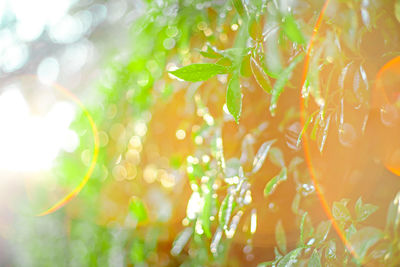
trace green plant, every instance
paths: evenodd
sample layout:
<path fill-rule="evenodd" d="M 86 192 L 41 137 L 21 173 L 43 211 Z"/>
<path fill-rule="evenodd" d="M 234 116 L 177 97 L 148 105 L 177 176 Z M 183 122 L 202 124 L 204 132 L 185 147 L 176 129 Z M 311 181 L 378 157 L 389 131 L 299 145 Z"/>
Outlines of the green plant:
<path fill-rule="evenodd" d="M 320 1 L 179 1 L 148 1 L 146 15 L 136 21 L 132 27 L 133 39 L 130 56 L 121 62 L 112 62 L 100 84 L 99 106 L 90 108 L 102 138 L 98 164 L 91 180 L 76 201 L 65 213 L 52 215 L 59 224 L 64 220 L 69 223 L 70 238 L 85 245 L 87 253 L 79 261 L 79 265 L 105 265 L 113 256 L 130 265 L 235 266 L 247 261 L 263 266 L 339 266 L 370 265 L 395 266 L 400 260 L 398 229 L 400 218 L 398 194 L 390 204 L 385 228 L 379 221 L 372 221 L 373 214 L 385 209 L 381 206 L 392 201 L 388 196 L 377 201 L 380 207 L 362 202 L 358 189 L 345 192 L 335 187 L 335 183 L 354 182 L 360 163 L 354 161 L 342 162 L 335 155 L 352 160 L 369 146 L 367 125 L 378 125 L 370 118 L 383 113 L 390 126 L 381 131 L 399 132 L 398 118 L 385 110 L 374 94 L 376 75 L 383 64 L 399 55 L 399 1 L 330 1 L 325 14 L 318 19 L 323 6 Z M 75 130 L 82 133 L 80 145 L 74 156 L 61 158 L 59 168 L 63 174 L 62 185 L 69 186 L 77 183 L 76 173 L 84 170 L 80 161 L 91 141 L 86 129 L 85 117 L 81 114 L 74 123 Z M 277 246 L 264 245 L 257 237 L 264 228 L 269 239 L 272 224 Z M 71 241 L 52 251 L 61 258 L 64 250 L 72 251 L 75 243 Z M 387 104 L 398 113 L 399 99 L 395 98 Z M 343 197 L 359 198 L 352 209 L 347 208 L 351 200 Z M 53 257 L 37 256 L 46 263 L 51 262 Z M 286 232 L 296 233 L 296 240 L 289 239 Z M 366 161 L 381 155 L 373 151 Z M 391 182 L 392 189 L 398 188 L 398 182 Z M 85 235 L 87 228 L 96 233 Z M 97 259 L 96 254 L 109 255 Z"/>

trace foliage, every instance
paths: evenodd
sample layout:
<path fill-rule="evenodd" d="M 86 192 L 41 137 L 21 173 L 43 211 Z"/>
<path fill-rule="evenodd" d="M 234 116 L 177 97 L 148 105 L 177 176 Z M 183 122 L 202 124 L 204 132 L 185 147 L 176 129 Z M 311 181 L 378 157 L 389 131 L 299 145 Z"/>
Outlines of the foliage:
<path fill-rule="evenodd" d="M 100 105 L 91 108 L 103 141 L 97 168 L 90 183 L 76 201 L 82 203 L 73 207 L 83 212 L 78 216 L 66 208 L 65 214 L 50 215 L 69 222 L 71 237 L 84 243 L 88 252 L 77 265 L 104 265 L 116 253 L 122 262 L 135 265 L 232 266 L 248 261 L 261 266 L 350 266 L 363 264 L 393 266 L 400 261 L 399 235 L 400 213 L 400 192 L 390 203 L 385 227 L 371 220 L 375 213 L 386 208 L 363 203 L 361 196 L 354 204 L 353 199 L 329 200 L 333 218 L 326 218 L 320 209 L 315 185 L 306 167 L 323 172 L 324 165 L 314 163 L 302 153 L 300 143 L 309 138 L 309 148 L 316 163 L 336 147 L 328 145 L 330 136 L 335 136 L 343 147 L 351 147 L 364 131 L 372 105 L 373 69 L 370 65 L 371 58 L 380 57 L 371 62 L 379 64 L 400 53 L 398 42 L 398 1 L 331 1 L 331 11 L 325 15 L 323 29 L 315 42 L 305 83 L 301 89 L 300 80 L 307 49 L 321 5 L 321 1 L 177 1 L 148 1 L 146 14 L 132 25 L 133 40 L 129 57 L 110 64 L 100 84 Z M 253 243 L 268 223 L 274 223 L 276 246 L 264 247 L 261 254 Z M 80 161 L 64 158 L 58 167 L 66 172 L 64 184 L 70 186 L 77 183 L 74 171 L 83 169 Z M 91 141 L 82 114 L 75 120 L 74 129 L 81 133 L 81 145 L 74 155 L 79 159 Z M 378 52 L 368 47 L 369 35 L 379 33 L 384 39 L 382 50 Z M 354 250 L 354 255 L 343 243 L 329 219 L 334 219 Z M 283 203 L 283 210 L 291 215 L 277 220 L 276 203 Z M 350 114 L 362 118 L 351 125 Z M 92 228 L 90 238 L 78 235 Z M 110 257 L 93 259 L 98 251 Z M 330 192 L 329 183 L 322 185 L 324 192 Z M 298 105 L 300 96 L 304 102 L 304 110 Z M 65 244 L 71 252 L 75 242 Z M 235 253 L 237 245 L 243 247 L 243 252 Z M 307 118 L 303 124 L 298 122 L 301 116 Z M 82 219 L 89 225 L 81 229 Z M 293 242 L 293 231 L 299 238 Z M 272 255 L 268 260 L 261 255 Z"/>

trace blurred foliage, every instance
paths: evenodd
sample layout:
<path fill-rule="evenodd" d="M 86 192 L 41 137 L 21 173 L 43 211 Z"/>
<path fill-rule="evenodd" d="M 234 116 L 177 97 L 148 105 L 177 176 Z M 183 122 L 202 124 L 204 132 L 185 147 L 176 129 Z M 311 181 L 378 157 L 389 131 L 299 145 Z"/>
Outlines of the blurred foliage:
<path fill-rule="evenodd" d="M 322 5 L 322 1 L 246 1 L 242 0 L 220 1 L 165 0 L 146 2 L 146 13 L 131 26 L 132 41 L 129 53 L 110 63 L 99 81 L 98 104 L 89 107 L 100 132 L 101 149 L 96 169 L 88 185 L 65 209 L 43 218 L 34 218 L 29 224 L 29 230 L 18 233 L 20 240 L 29 240 L 21 256 L 20 265 L 50 266 L 56 262 L 61 266 L 238 266 L 244 264 L 267 266 L 396 266 L 400 260 L 399 234 L 400 214 L 400 196 L 387 195 L 375 205 L 364 203 L 357 190 L 347 195 L 350 199 L 329 199 L 333 215 L 358 256 L 354 258 L 335 232 L 320 207 L 301 146 L 304 136 L 311 140 L 310 149 L 316 162 L 328 162 L 329 149 L 335 153 L 336 146 L 353 147 L 357 136 L 363 136 L 372 107 L 372 96 L 374 76 L 382 65 L 400 52 L 399 1 L 357 0 L 331 2 L 312 51 L 309 70 L 304 87 L 299 88 L 306 48 Z M 56 173 L 61 173 L 60 185 L 70 189 L 79 182 L 79 173 L 84 173 L 90 152 L 86 150 L 92 142 L 85 117 L 81 113 L 72 125 L 80 137 L 80 145 L 73 155 L 61 155 Z M 386 225 L 371 219 L 376 212 L 384 211 L 389 202 Z M 336 191 L 322 181 L 323 190 L 331 197 Z M 325 164 L 319 163 L 309 167 L 322 174 Z M 398 98 L 391 103 L 397 113 L 400 106 Z M 300 111 L 305 113 L 306 124 L 299 123 Z M 392 125 L 391 131 L 398 132 L 398 118 Z M 306 109 L 300 110 L 299 97 L 304 99 Z"/>

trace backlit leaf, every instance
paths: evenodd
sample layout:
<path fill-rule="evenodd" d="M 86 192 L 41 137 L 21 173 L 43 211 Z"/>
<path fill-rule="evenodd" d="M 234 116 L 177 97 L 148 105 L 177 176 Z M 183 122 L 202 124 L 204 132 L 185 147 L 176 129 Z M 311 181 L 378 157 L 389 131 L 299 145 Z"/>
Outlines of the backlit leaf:
<path fill-rule="evenodd" d="M 335 219 L 339 221 L 346 222 L 352 219 L 349 211 L 345 204 L 342 202 L 334 202 L 333 205 L 332 212 Z"/>
<path fill-rule="evenodd" d="M 274 117 L 275 113 L 277 107 L 277 103 L 280 96 L 283 91 L 284 87 L 290 78 L 295 67 L 303 60 L 304 55 L 303 53 L 298 55 L 297 55 L 291 62 L 288 67 L 283 70 L 280 74 L 273 87 L 271 100 L 270 105 L 270 112 Z"/>
<path fill-rule="evenodd" d="M 226 101 L 228 110 L 230 113 L 234 118 L 237 124 L 238 122 L 239 124 L 239 119 L 241 114 L 242 104 L 242 95 L 240 86 L 239 75 L 237 74 L 233 74 L 229 82 L 226 95 Z"/>
<path fill-rule="evenodd" d="M 273 193 L 278 185 L 284 181 L 287 180 L 287 170 L 285 167 L 281 169 L 280 173 L 269 181 L 266 185 L 266 186 L 264 190 L 264 196 L 268 196 Z"/>
<path fill-rule="evenodd" d="M 284 19 L 282 27 L 284 32 L 289 38 L 292 41 L 299 44 L 304 44 L 306 43 L 304 37 L 297 24 L 293 16 L 291 15 L 287 15 Z"/>
<path fill-rule="evenodd" d="M 218 74 L 223 74 L 228 72 L 228 69 L 225 67 L 217 64 L 205 63 L 201 63 L 197 64 L 194 64 L 188 65 L 173 71 L 170 71 L 171 74 L 183 80 L 192 82 L 203 81 L 207 80 L 213 77 Z"/>
<path fill-rule="evenodd" d="M 250 64 L 252 72 L 258 84 L 265 92 L 270 93 L 271 93 L 272 89 L 272 86 L 269 78 L 263 69 L 257 61 L 252 57 L 251 56 Z"/>
<path fill-rule="evenodd" d="M 275 228 L 275 236 L 277 244 L 278 247 L 281 252 L 285 254 L 287 251 L 287 244 L 285 232 L 281 221 L 279 220 Z"/>
<path fill-rule="evenodd" d="M 371 204 L 363 204 L 362 202 L 362 198 L 360 197 L 357 201 L 355 206 L 355 210 L 356 216 L 358 221 L 362 221 L 366 220 L 372 213 L 374 213 L 378 208 L 379 207 Z"/>
<path fill-rule="evenodd" d="M 308 263 L 308 267 L 321 267 L 322 265 L 321 266 L 320 256 L 317 250 L 315 248 L 310 258 Z"/>
<path fill-rule="evenodd" d="M 277 140 L 273 140 L 263 143 L 257 152 L 255 158 L 254 156 L 253 164 L 253 168 L 252 173 L 256 173 L 262 166 L 269 151 L 271 147 L 271 145 Z"/>
<path fill-rule="evenodd" d="M 148 217 L 146 208 L 143 202 L 140 198 L 136 197 L 132 197 L 130 201 L 129 208 L 131 214 L 138 222 L 142 222 L 146 220 L 147 220 Z"/>
<path fill-rule="evenodd" d="M 296 266 L 298 256 L 299 256 L 303 248 L 297 248 L 291 251 L 282 258 L 279 262 L 277 266 L 280 267 L 287 267 Z"/>
<path fill-rule="evenodd" d="M 372 227 L 364 227 L 352 235 L 349 241 L 353 248 L 361 264 L 362 262 L 363 264 L 363 259 L 370 248 L 383 238 L 383 233 L 379 229 Z"/>
<path fill-rule="evenodd" d="M 331 226 L 331 221 L 327 220 L 328 221 L 324 221 L 320 222 L 317 228 L 315 236 L 317 242 L 324 242 L 327 237 L 329 233 Z"/>

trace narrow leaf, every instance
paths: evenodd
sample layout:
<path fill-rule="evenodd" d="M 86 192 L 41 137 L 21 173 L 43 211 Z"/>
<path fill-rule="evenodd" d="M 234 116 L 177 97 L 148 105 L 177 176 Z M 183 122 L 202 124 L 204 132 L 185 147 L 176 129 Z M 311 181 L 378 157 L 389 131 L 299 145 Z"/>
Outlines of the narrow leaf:
<path fill-rule="evenodd" d="M 308 213 L 306 212 L 305 212 L 302 217 L 300 225 L 300 245 L 303 246 L 304 244 L 304 225 L 306 217 Z"/>
<path fill-rule="evenodd" d="M 227 226 L 231 217 L 232 210 L 233 208 L 233 204 L 234 198 L 232 194 L 228 194 L 222 202 L 220 207 L 218 215 L 219 219 L 219 224 L 223 230 L 227 229 Z"/>
<path fill-rule="evenodd" d="M 253 57 L 251 57 L 250 64 L 252 72 L 259 86 L 266 92 L 270 94 L 272 90 L 272 86 L 269 78 L 263 69 Z"/>
<path fill-rule="evenodd" d="M 205 63 L 201 63 L 197 64 L 193 64 L 185 66 L 176 70 L 168 72 L 180 79 L 191 82 L 204 81 L 209 79 L 218 74 L 223 74 L 228 72 L 226 67 L 217 64 Z"/>
<path fill-rule="evenodd" d="M 315 248 L 312 254 L 308 263 L 308 267 L 321 267 L 322 265 L 321 266 L 320 256 L 317 250 Z"/>
<path fill-rule="evenodd" d="M 273 178 L 267 183 L 265 188 L 264 191 L 264 196 L 266 196 L 266 197 L 273 193 L 278 185 L 284 181 L 287 180 L 287 170 L 284 166 L 284 168 L 282 168 L 279 174 Z"/>
<path fill-rule="evenodd" d="M 275 228 L 275 236 L 278 248 L 282 253 L 286 254 L 287 250 L 287 244 L 285 232 L 281 221 L 279 220 Z"/>
<path fill-rule="evenodd" d="M 298 256 L 299 256 L 303 248 L 296 248 L 284 256 L 279 262 L 277 266 L 278 267 L 289 267 L 296 266 Z"/>
<path fill-rule="evenodd" d="M 271 147 L 271 145 L 277 140 L 270 140 L 272 141 L 268 141 L 262 144 L 255 156 L 253 162 L 253 168 L 252 173 L 256 173 L 262 166 L 269 151 Z"/>
<path fill-rule="evenodd" d="M 280 96 L 283 91 L 284 87 L 290 78 L 294 69 L 298 63 L 299 64 L 303 59 L 304 55 L 303 53 L 301 54 L 296 56 L 289 65 L 288 67 L 281 72 L 273 87 L 271 100 L 270 104 L 270 108 L 271 115 L 275 116 L 275 112 L 277 105 L 278 100 Z"/>
<path fill-rule="evenodd" d="M 231 79 L 228 85 L 226 97 L 226 101 L 228 110 L 230 113 L 234 118 L 237 124 L 238 122 L 239 124 L 239 119 L 241 114 L 242 104 L 242 95 L 241 91 L 239 78 L 238 74 L 233 74 Z"/>
<path fill-rule="evenodd" d="M 129 209 L 131 214 L 138 222 L 142 222 L 146 220 L 147 220 L 148 217 L 146 208 L 143 202 L 140 198 L 136 197 L 132 197 L 130 200 Z"/>
<path fill-rule="evenodd" d="M 316 242 L 320 243 L 324 242 L 328 235 L 331 228 L 331 223 L 328 219 L 327 221 L 324 221 L 320 222 L 317 228 L 315 236 L 316 240 Z"/>
<path fill-rule="evenodd" d="M 285 17 L 283 23 L 283 29 L 284 33 L 288 36 L 290 40 L 296 43 L 300 44 L 304 44 L 306 43 L 304 37 L 297 24 L 293 16 L 291 15 L 289 15 Z"/>

